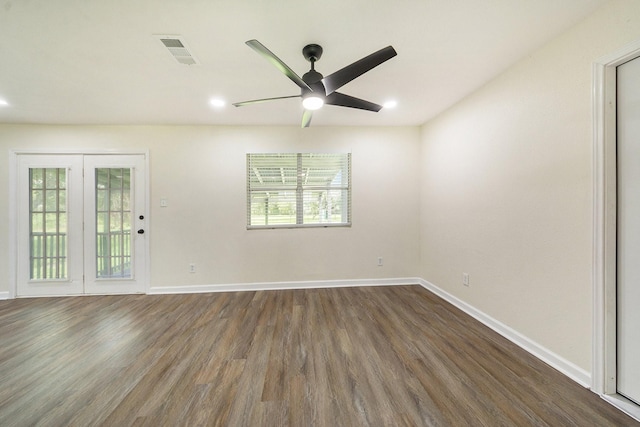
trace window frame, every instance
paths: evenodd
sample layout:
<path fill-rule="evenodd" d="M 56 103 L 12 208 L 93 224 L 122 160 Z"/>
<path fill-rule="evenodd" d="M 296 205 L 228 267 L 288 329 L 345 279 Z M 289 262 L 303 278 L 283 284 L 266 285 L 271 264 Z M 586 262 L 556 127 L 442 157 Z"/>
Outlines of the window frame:
<path fill-rule="evenodd" d="M 340 227 L 351 227 L 352 211 L 351 197 L 352 193 L 352 176 L 351 153 L 285 152 L 278 153 L 246 153 L 246 226 L 248 230 L 257 229 L 319 228 Z M 295 192 L 295 223 L 257 224 L 252 224 L 252 195 L 258 192 L 272 191 L 283 193 L 288 190 Z M 256 188 L 251 186 L 252 167 L 254 163 L 251 158 L 274 156 L 274 163 L 267 168 L 278 168 L 277 160 L 287 156 L 296 156 L 296 185 L 278 185 Z M 339 222 L 324 222 L 304 223 L 305 194 L 314 191 L 342 191 L 341 205 L 343 220 Z M 303 159 L 308 161 L 316 155 L 319 159 L 323 156 L 342 156 L 343 172 L 346 172 L 347 177 L 341 181 L 342 185 L 336 186 L 329 183 L 325 185 L 310 185 L 303 183 L 303 177 L 307 175 L 303 173 Z M 309 168 L 306 172 L 321 170 L 319 165 L 315 168 Z"/>

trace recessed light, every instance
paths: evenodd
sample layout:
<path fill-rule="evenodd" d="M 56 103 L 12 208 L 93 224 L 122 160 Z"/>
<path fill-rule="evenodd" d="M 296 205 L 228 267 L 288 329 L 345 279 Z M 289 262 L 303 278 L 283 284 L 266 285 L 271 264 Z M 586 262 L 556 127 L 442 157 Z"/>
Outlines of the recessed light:
<path fill-rule="evenodd" d="M 8 101 L 4 100 L 5 99 L 0 99 L 0 106 L 7 106 L 9 105 Z"/>
<path fill-rule="evenodd" d="M 397 101 L 393 100 L 389 100 L 383 104 L 383 107 L 386 109 L 392 109 L 396 107 L 397 107 Z"/>
<path fill-rule="evenodd" d="M 226 103 L 223 99 L 219 98 L 212 98 L 210 101 L 210 105 L 215 108 L 221 108 L 225 106 L 226 104 Z"/>

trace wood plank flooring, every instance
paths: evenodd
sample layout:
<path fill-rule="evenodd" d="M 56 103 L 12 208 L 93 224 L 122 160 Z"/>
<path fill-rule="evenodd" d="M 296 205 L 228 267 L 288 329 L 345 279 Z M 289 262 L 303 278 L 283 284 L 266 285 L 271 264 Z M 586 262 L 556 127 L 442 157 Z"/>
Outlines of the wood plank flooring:
<path fill-rule="evenodd" d="M 484 326 L 419 286 L 397 286 L 153 296 L 143 295 L 23 299 L 0 301 L 0 426 L 465 426 L 627 426 L 640 425 L 596 396 Z"/>

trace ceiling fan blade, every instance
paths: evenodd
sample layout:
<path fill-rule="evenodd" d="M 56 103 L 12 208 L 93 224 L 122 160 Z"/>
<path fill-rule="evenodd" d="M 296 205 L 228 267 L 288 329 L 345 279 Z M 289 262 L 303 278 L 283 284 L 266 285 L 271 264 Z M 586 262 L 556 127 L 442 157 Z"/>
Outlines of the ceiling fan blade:
<path fill-rule="evenodd" d="M 292 98 L 298 98 L 302 96 L 300 95 L 293 95 L 291 96 L 286 96 L 269 98 L 252 100 L 235 103 L 232 104 L 236 107 L 239 107 L 249 105 L 261 103 L 276 100 Z"/>
<path fill-rule="evenodd" d="M 289 67 L 273 53 L 267 48 L 257 40 L 253 39 L 246 42 L 246 44 L 264 57 L 290 79 L 302 89 L 311 90 L 311 88 Z"/>
<path fill-rule="evenodd" d="M 367 72 L 375 67 L 397 55 L 397 53 L 392 46 L 388 46 L 361 59 L 341 69 L 322 79 L 322 82 L 328 95 L 354 79 Z"/>
<path fill-rule="evenodd" d="M 303 114 L 301 127 L 304 128 L 309 127 L 312 117 L 312 111 L 308 110 L 305 109 Z"/>
<path fill-rule="evenodd" d="M 354 108 L 377 112 L 383 108 L 382 106 L 371 102 L 347 95 L 338 92 L 334 92 L 326 97 L 325 104 Z"/>

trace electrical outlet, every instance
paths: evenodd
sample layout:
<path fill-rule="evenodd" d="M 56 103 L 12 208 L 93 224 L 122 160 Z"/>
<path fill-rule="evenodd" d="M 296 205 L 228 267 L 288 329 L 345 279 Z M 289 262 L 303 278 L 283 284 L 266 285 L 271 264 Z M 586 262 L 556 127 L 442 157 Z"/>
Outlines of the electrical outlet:
<path fill-rule="evenodd" d="M 196 265 L 194 263 L 190 263 L 192 264 L 189 264 L 189 272 L 191 273 L 195 273 L 196 271 Z"/>
<path fill-rule="evenodd" d="M 378 257 L 378 261 L 377 265 L 379 266 L 383 266 L 383 259 L 382 257 Z"/>
<path fill-rule="evenodd" d="M 463 273 L 462 276 L 462 284 L 465 286 L 469 286 L 469 274 L 467 273 Z"/>

